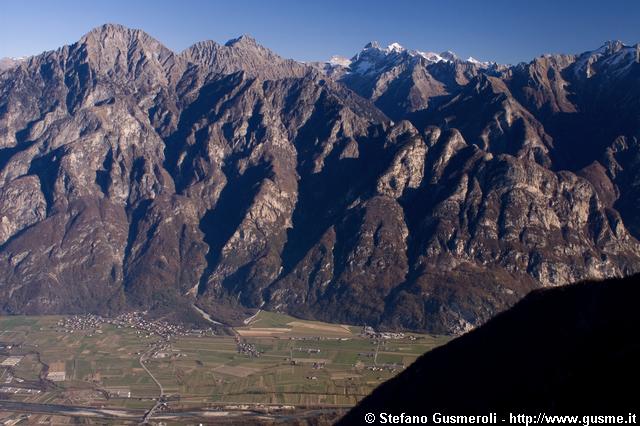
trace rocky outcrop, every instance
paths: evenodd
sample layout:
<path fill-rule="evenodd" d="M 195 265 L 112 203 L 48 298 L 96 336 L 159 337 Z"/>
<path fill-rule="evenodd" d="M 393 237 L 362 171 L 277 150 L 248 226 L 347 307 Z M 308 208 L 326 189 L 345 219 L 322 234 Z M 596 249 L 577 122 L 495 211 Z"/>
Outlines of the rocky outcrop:
<path fill-rule="evenodd" d="M 75 44 L 32 57 L 0 73 L 0 311 L 6 313 L 113 312 L 133 307 L 181 312 L 196 304 L 218 320 L 234 322 L 247 309 L 262 307 L 310 318 L 439 332 L 462 332 L 482 323 L 532 289 L 580 280 L 630 274 L 640 269 L 637 210 L 635 121 L 614 120 L 606 132 L 617 137 L 589 144 L 590 163 L 566 161 L 567 138 L 562 129 L 574 129 L 593 99 L 616 96 L 635 109 L 636 98 L 623 97 L 618 88 L 638 77 L 638 62 L 607 67 L 610 55 L 626 55 L 627 47 L 607 49 L 590 60 L 589 78 L 576 71 L 583 56 L 552 57 L 509 68 L 457 59 L 449 54 L 435 55 L 373 46 L 350 62 L 348 71 L 326 76 L 321 69 L 284 59 L 245 36 L 222 45 L 203 41 L 176 55 L 144 32 L 110 24 L 93 30 Z M 566 87 L 581 84 L 578 98 Z M 592 90 L 604 84 L 614 92 Z"/>
<path fill-rule="evenodd" d="M 250 36 L 244 35 L 221 45 L 213 41 L 198 42 L 179 54 L 180 58 L 197 65 L 212 73 L 229 74 L 241 70 L 252 76 L 258 76 L 270 80 L 289 77 L 302 77 L 309 72 L 309 68 L 291 59 L 284 59 L 259 44 Z"/>
<path fill-rule="evenodd" d="M 2 202 L 0 209 L 0 244 L 4 244 L 8 240 L 20 231 L 42 220 L 46 217 L 46 202 L 40 188 L 40 182 L 37 176 L 24 176 L 16 179 L 10 182 L 2 188 L 0 195 Z"/>

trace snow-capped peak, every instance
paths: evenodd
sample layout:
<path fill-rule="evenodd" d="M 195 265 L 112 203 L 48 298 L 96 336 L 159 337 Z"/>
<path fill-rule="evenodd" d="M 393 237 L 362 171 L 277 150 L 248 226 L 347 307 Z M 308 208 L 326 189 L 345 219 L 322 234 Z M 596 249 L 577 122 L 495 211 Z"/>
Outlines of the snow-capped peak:
<path fill-rule="evenodd" d="M 416 49 L 415 54 L 420 56 L 431 62 L 438 62 L 445 61 L 445 59 L 443 58 L 438 54 L 434 52 L 429 52 L 417 51 Z"/>
<path fill-rule="evenodd" d="M 351 60 L 345 57 L 338 55 L 334 55 L 326 62 L 329 64 L 333 66 L 338 66 L 347 67 L 351 64 Z"/>
<path fill-rule="evenodd" d="M 608 64 L 614 72 L 621 72 L 628 68 L 631 64 L 640 62 L 640 49 L 638 45 L 634 46 L 630 46 L 616 40 L 617 41 L 609 41 L 596 50 L 585 52 L 579 56 L 574 66 L 574 72 L 579 75 L 584 74 L 588 79 L 596 74 L 597 64 Z"/>
<path fill-rule="evenodd" d="M 446 51 L 439 54 L 444 59 L 448 61 L 453 61 L 451 62 L 458 60 L 458 57 L 454 52 L 450 51 Z"/>
<path fill-rule="evenodd" d="M 490 66 L 490 62 L 484 61 L 480 61 L 471 56 L 467 58 L 466 62 L 473 64 L 480 67 L 486 67 Z"/>
<path fill-rule="evenodd" d="M 394 42 L 387 46 L 387 47 L 385 50 L 388 52 L 401 52 L 405 50 L 403 46 L 396 42 Z"/>
<path fill-rule="evenodd" d="M 363 51 L 372 50 L 380 52 L 385 54 L 396 53 L 400 53 L 406 50 L 403 46 L 396 42 L 389 44 L 386 48 L 382 48 L 377 41 L 371 41 L 365 45 Z"/>
<path fill-rule="evenodd" d="M 380 46 L 378 42 L 376 41 L 371 41 L 364 46 L 364 50 L 373 49 L 379 50 L 380 48 Z"/>
<path fill-rule="evenodd" d="M 471 57 L 466 61 L 459 59 L 457 55 L 450 51 L 439 53 L 428 51 L 412 50 L 408 50 L 398 43 L 394 42 L 383 48 L 377 42 L 373 41 L 365 45 L 365 47 L 349 61 L 343 58 L 338 62 L 333 60 L 329 62 L 330 65 L 337 64 L 350 68 L 350 72 L 356 73 L 362 75 L 389 68 L 410 58 L 424 58 L 428 64 L 442 63 L 452 63 L 459 62 L 468 63 L 478 67 L 486 68 L 490 66 L 490 62 L 482 62 Z"/>

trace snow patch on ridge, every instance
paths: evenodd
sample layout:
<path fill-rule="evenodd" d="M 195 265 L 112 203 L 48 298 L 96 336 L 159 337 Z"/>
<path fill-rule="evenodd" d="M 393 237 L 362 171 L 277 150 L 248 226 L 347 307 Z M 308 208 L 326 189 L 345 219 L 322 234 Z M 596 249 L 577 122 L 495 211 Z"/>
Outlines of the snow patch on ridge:
<path fill-rule="evenodd" d="M 351 60 L 345 57 L 337 55 L 333 55 L 327 62 L 329 64 L 333 66 L 338 66 L 347 67 L 351 64 Z"/>
<path fill-rule="evenodd" d="M 403 46 L 396 42 L 389 44 L 388 46 L 385 50 L 388 52 L 401 52 L 405 50 Z"/>
<path fill-rule="evenodd" d="M 589 79 L 597 73 L 596 63 L 604 65 L 614 73 L 618 74 L 629 68 L 632 64 L 640 62 L 640 50 L 637 45 L 633 46 L 626 45 L 619 41 L 609 41 L 595 50 L 585 52 L 579 56 L 574 65 L 574 72 L 578 75 L 584 75 Z"/>

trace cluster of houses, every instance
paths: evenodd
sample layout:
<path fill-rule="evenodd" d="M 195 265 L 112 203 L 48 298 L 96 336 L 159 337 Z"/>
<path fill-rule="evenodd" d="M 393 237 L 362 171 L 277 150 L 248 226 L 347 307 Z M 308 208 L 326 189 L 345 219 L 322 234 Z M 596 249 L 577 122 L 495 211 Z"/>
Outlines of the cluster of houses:
<path fill-rule="evenodd" d="M 295 340 L 304 341 L 348 341 L 352 339 L 349 337 L 340 337 L 318 336 L 290 336 L 288 339 L 292 341 L 297 341 Z"/>
<path fill-rule="evenodd" d="M 40 394 L 42 390 L 27 388 L 17 387 L 3 386 L 5 387 L 0 387 L 0 393 L 15 394 L 22 394 L 33 395 Z"/>
<path fill-rule="evenodd" d="M 390 364 L 379 364 L 371 366 L 368 366 L 367 369 L 371 371 L 388 371 L 392 373 L 405 368 L 405 365 L 402 363 L 398 364 L 396 363 L 392 363 Z"/>
<path fill-rule="evenodd" d="M 197 335 L 202 336 L 215 334 L 214 330 L 210 328 L 206 329 L 200 329 L 188 328 L 180 324 L 170 323 L 160 320 L 150 320 L 145 318 L 147 312 L 140 312 L 136 311 L 122 314 L 113 318 L 107 318 L 97 315 L 88 314 L 86 315 L 74 315 L 60 320 L 57 324 L 59 331 L 69 333 L 81 330 L 88 330 L 97 334 L 102 333 L 101 327 L 107 323 L 118 328 L 131 328 L 135 329 L 138 335 L 145 337 L 159 336 L 167 340 L 175 336 Z"/>
<path fill-rule="evenodd" d="M 405 333 L 399 332 L 382 332 L 376 331 L 373 327 L 364 325 L 360 334 L 362 337 L 376 339 L 402 339 L 406 337 Z M 414 336 L 410 336 L 411 340 L 415 340 L 415 337 L 411 339 Z"/>
<path fill-rule="evenodd" d="M 261 353 L 254 344 L 243 341 L 240 337 L 236 336 L 237 353 L 242 354 L 249 356 L 251 358 L 259 358 L 261 355 Z"/>
<path fill-rule="evenodd" d="M 293 350 L 300 352 L 304 352 L 308 354 L 318 354 L 322 351 L 318 348 L 310 348 L 298 347 Z"/>

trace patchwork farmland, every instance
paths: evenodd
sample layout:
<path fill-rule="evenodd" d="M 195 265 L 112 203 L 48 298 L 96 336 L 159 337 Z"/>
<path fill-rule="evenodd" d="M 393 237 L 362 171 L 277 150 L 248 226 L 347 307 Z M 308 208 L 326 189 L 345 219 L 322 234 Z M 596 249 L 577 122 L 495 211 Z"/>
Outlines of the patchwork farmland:
<path fill-rule="evenodd" d="M 368 328 L 306 321 L 280 314 L 261 311 L 242 327 L 217 331 L 187 330 L 177 333 L 147 332 L 115 322 L 86 321 L 91 326 L 69 328 L 63 317 L 0 317 L 0 400 L 24 403 L 55 404 L 129 410 L 142 416 L 150 411 L 156 417 L 158 406 L 167 411 L 179 411 L 254 406 L 277 407 L 290 409 L 333 408 L 338 409 L 351 407 L 379 384 L 396 374 L 425 352 L 448 341 L 447 337 L 430 335 L 378 333 Z"/>

